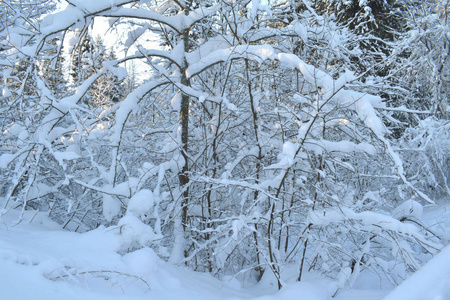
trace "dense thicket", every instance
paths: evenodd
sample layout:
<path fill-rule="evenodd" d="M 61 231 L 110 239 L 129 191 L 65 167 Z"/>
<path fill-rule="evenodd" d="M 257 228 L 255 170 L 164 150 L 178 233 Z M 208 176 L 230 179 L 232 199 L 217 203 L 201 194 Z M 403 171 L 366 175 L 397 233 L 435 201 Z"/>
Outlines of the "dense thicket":
<path fill-rule="evenodd" d="M 15 11 L 5 16 L 1 36 L 2 100 L 1 189 L 1 216 L 14 209 L 45 211 L 65 228 L 82 232 L 105 224 L 126 237 L 123 252 L 151 246 L 162 258 L 219 276 L 232 275 L 258 280 L 264 274 L 271 274 L 281 288 L 283 269 L 296 264 L 300 281 L 303 272 L 317 270 L 351 285 L 362 270 L 370 270 L 397 282 L 448 241 L 420 225 L 421 206 L 449 196 L 448 75 L 449 36 L 446 5 L 424 2 L 420 8 L 407 2 L 367 1 L 293 1 L 145 1 L 119 0 L 105 1 L 72 1 L 57 13 L 24 14 L 20 7 L 41 8 L 52 3 L 0 1 Z M 90 39 L 93 21 L 105 18 L 121 38 L 122 53 L 107 52 L 101 42 Z M 139 85 L 130 82 L 127 65 L 135 63 L 145 75 Z"/>

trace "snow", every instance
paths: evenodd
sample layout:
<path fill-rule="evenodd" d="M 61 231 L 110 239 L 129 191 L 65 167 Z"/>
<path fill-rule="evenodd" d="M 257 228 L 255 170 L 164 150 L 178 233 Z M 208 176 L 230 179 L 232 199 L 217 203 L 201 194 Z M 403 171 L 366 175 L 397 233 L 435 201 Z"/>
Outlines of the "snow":
<path fill-rule="evenodd" d="M 190 12 L 188 16 L 182 15 L 184 17 L 181 22 L 182 25 L 184 25 L 184 28 L 188 28 L 200 20 L 217 12 L 221 7 L 220 3 L 219 3 L 208 8 L 200 6 L 200 7 Z"/>
<path fill-rule="evenodd" d="M 269 45 L 253 46 L 255 45 L 240 45 L 232 48 L 222 49 L 217 50 L 209 53 L 203 57 L 197 62 L 190 65 L 186 71 L 187 78 L 190 78 L 194 76 L 212 65 L 222 62 L 228 61 L 232 59 L 241 58 L 249 56 L 253 59 L 261 61 L 268 59 L 274 55 L 274 49 Z"/>
<path fill-rule="evenodd" d="M 124 43 L 125 47 L 129 48 L 130 47 L 135 43 L 137 39 L 143 35 L 147 29 L 148 28 L 142 27 L 141 27 L 128 31 L 127 36 L 128 36 L 126 41 Z"/>
<path fill-rule="evenodd" d="M 4 86 L 2 90 L 2 96 L 5 98 L 10 97 L 12 94 L 9 89 L 5 86 Z"/>
<path fill-rule="evenodd" d="M 450 299 L 450 247 L 448 246 L 418 271 L 400 285 L 392 292 L 386 296 L 383 300 L 441 300 Z"/>
<path fill-rule="evenodd" d="M 119 214 L 121 207 L 121 205 L 120 201 L 110 195 L 104 194 L 103 195 L 103 199 L 102 204 L 103 208 L 102 213 L 103 211 L 103 215 L 108 222 L 110 222 L 113 218 Z"/>
<path fill-rule="evenodd" d="M 145 224 L 137 217 L 130 214 L 128 214 L 119 220 L 118 226 L 120 229 L 122 243 L 121 244 L 120 250 L 125 251 L 130 249 L 144 247 L 150 245 L 152 241 L 153 241 L 161 237 L 154 232 L 154 231 L 151 227 Z"/>
<path fill-rule="evenodd" d="M 7 153 L 0 155 L 0 168 L 7 168 L 8 165 L 16 156 L 12 154 Z"/>
<path fill-rule="evenodd" d="M 303 282 L 295 282 L 297 266 L 284 273 L 284 287 L 278 292 L 276 288 L 276 282 L 272 273 L 268 271 L 257 285 L 244 287 L 235 277 L 225 276 L 222 281 L 205 274 L 186 270 L 161 260 L 154 250 L 145 245 L 157 237 L 150 228 L 133 215 L 128 215 L 121 219 L 118 226 L 107 228 L 101 227 L 83 234 L 59 230 L 60 226 L 52 222 L 42 213 L 26 210 L 23 222 L 16 226 L 8 226 L 18 215 L 13 212 L 3 217 L 0 227 L 0 285 L 3 299 L 14 300 L 32 299 L 37 300 L 81 299 L 110 300 L 152 299 L 221 300 L 361 300 L 395 300 L 450 299 L 450 247 L 446 248 L 421 269 L 386 296 L 390 289 L 377 287 L 378 276 L 363 272 L 356 282 L 354 289 L 338 288 L 339 283 L 307 273 Z M 136 204 L 151 195 L 150 191 L 135 195 Z M 137 241 L 140 246 L 134 251 L 128 252 L 125 246 Z M 431 220 L 442 214 L 433 208 L 427 218 Z M 236 220 L 236 231 L 240 230 L 241 220 Z"/>
<path fill-rule="evenodd" d="M 276 53 L 275 49 L 269 45 L 241 45 L 230 48 L 219 49 L 204 56 L 194 63 L 191 63 L 185 73 L 189 79 L 207 68 L 215 64 L 228 61 L 239 58 L 250 58 L 257 61 L 263 61 L 268 59 L 277 60 L 286 66 L 300 71 L 306 80 L 320 92 L 326 101 L 334 99 L 344 106 L 350 106 L 357 113 L 359 117 L 375 134 L 381 138 L 388 132 L 383 122 L 375 110 L 375 107 L 384 107 L 381 97 L 345 89 L 344 87 L 346 83 L 350 82 L 356 78 L 352 72 L 346 71 L 336 80 L 323 71 L 311 65 L 306 63 L 296 55 L 288 53 Z"/>
<path fill-rule="evenodd" d="M 2 299 L 15 300 L 31 299 L 36 300 L 57 300 L 64 299 L 75 300 L 158 299 L 217 300 L 331 300 L 337 286 L 335 282 L 306 275 L 305 280 L 301 282 L 295 282 L 296 267 L 286 274 L 285 287 L 278 292 L 272 273 L 268 272 L 258 284 L 244 289 L 236 278 L 225 276 L 221 282 L 207 274 L 194 272 L 175 266 L 160 259 L 154 250 L 145 245 L 156 237 L 149 226 L 144 224 L 136 216 L 128 215 L 121 219 L 118 226 L 107 228 L 101 227 L 83 234 L 59 230 L 60 226 L 52 222 L 42 213 L 26 211 L 23 222 L 16 226 L 7 226 L 15 219 L 14 212 L 5 216 L 0 224 L 0 288 L 2 292 Z M 346 300 L 380 300 L 386 291 L 372 290 L 346 290 L 339 290 L 335 299 Z M 141 245 L 134 251 L 128 252 L 125 246 L 137 241 Z"/>
<path fill-rule="evenodd" d="M 54 151 L 56 152 L 53 152 L 54 157 L 59 161 L 62 166 L 63 164 L 63 160 L 71 160 L 76 159 L 80 157 L 77 153 L 70 151 L 62 152 L 58 151 Z"/>
<path fill-rule="evenodd" d="M 155 200 L 152 191 L 145 189 L 138 191 L 129 201 L 128 204 L 127 213 L 129 212 L 136 216 L 137 217 L 141 217 L 149 213 L 152 208 L 153 208 Z"/>
<path fill-rule="evenodd" d="M 221 36 L 213 37 L 193 51 L 185 54 L 187 60 L 189 64 L 192 64 L 197 62 L 204 56 L 216 50 L 229 48 L 232 43 L 232 38 L 229 37 L 225 35 Z"/>
<path fill-rule="evenodd" d="M 188 18 L 184 14 L 184 12 L 180 12 L 180 13 L 174 16 L 168 17 L 164 16 L 157 12 L 152 10 L 139 9 L 135 9 L 123 7 L 119 7 L 114 10 L 109 10 L 100 14 L 107 17 L 127 17 L 148 20 L 156 21 L 169 26 L 179 32 L 183 29 L 183 25 L 184 18 Z"/>
<path fill-rule="evenodd" d="M 308 39 L 308 34 L 307 29 L 303 24 L 299 22 L 295 22 L 294 24 L 293 22 L 293 28 L 294 30 L 302 40 L 305 43 L 307 43 Z"/>
<path fill-rule="evenodd" d="M 190 173 L 193 189 L 189 191 L 195 198 L 197 180 L 210 184 L 210 191 L 221 193 L 221 187 L 235 186 L 247 191 L 228 194 L 240 201 L 241 209 L 251 213 L 226 216 L 227 227 L 207 228 L 220 233 L 211 239 L 219 245 L 212 250 L 218 266 L 222 268 L 239 249 L 244 234 L 257 234 L 256 224 L 270 216 L 263 211 L 265 202 L 279 213 L 279 191 L 292 189 L 292 204 L 297 196 L 296 188 L 303 190 L 306 183 L 318 188 L 304 176 L 297 178 L 298 187 L 285 181 L 299 158 L 307 158 L 305 149 L 320 155 L 324 152 L 363 153 L 355 157 L 374 156 L 382 150 L 390 157 L 401 180 L 414 191 L 413 198 L 401 203 L 391 212 L 365 210 L 364 206 L 347 207 L 335 193 L 319 195 L 335 200 L 338 205 L 315 206 L 298 224 L 324 227 L 351 223 L 365 232 L 393 233 L 418 242 L 429 253 L 421 252 L 418 262 L 424 261 L 437 251 L 450 235 L 443 227 L 450 225 L 448 220 L 431 225 L 425 216 L 428 210 L 416 200 L 419 196 L 430 203 L 435 203 L 408 181 L 410 177 L 377 109 L 394 111 L 417 112 L 403 107 L 387 108 L 381 97 L 349 89 L 348 83 L 358 79 L 353 72 L 340 68 L 342 72 L 335 80 L 325 68 L 306 63 L 308 58 L 296 56 L 280 44 L 256 40 L 289 32 L 312 44 L 317 33 L 297 20 L 285 29 L 266 28 L 258 30 L 241 14 L 233 36 L 214 37 L 187 54 L 182 41 L 169 52 L 137 46 L 137 54 L 115 61 L 110 61 L 65 98 L 60 99 L 38 78 L 36 83 L 45 113 L 36 131 L 30 122 L 28 132 L 18 123 L 9 124 L 3 132 L 4 140 L 30 139 L 30 146 L 21 141 L 10 144 L 18 149 L 15 154 L 3 153 L 0 157 L 0 168 L 12 167 L 4 172 L 8 176 L 13 170 L 12 162 L 16 163 L 15 176 L 11 180 L 16 186 L 0 201 L 17 202 L 0 212 L 0 292 L 5 299 L 191 299 L 328 300 L 332 299 L 351 300 L 382 299 L 390 290 L 371 276 L 358 264 L 369 251 L 371 237 L 362 243 L 364 249 L 353 252 L 356 265 L 343 264 L 336 280 L 326 279 L 324 275 L 305 270 L 301 282 L 297 282 L 299 260 L 283 263 L 284 253 L 277 253 L 274 257 L 280 267 L 283 289 L 277 291 L 278 278 L 268 268 L 259 282 L 247 280 L 245 266 L 236 269 L 237 275 L 229 275 L 233 268 L 216 273 L 219 278 L 185 269 L 184 252 L 192 241 L 186 239 L 188 230 L 202 230 L 182 223 L 179 201 L 183 187 L 172 190 L 168 170 L 176 177 L 183 159 L 178 152 L 166 154 L 170 161 L 137 162 L 143 169 L 129 168 L 123 156 L 131 148 L 122 137 L 133 137 L 133 133 L 126 130 L 127 122 L 133 122 L 133 114 L 147 107 L 138 105 L 153 89 L 166 84 L 174 85 L 182 91 L 174 96 L 171 103 L 174 110 L 179 110 L 182 92 L 202 102 L 206 100 L 219 103 L 232 112 L 223 122 L 246 115 L 232 94 L 200 91 L 194 77 L 216 64 L 237 59 L 250 59 L 257 62 L 272 60 L 275 65 L 295 69 L 306 82 L 307 97 L 296 95 L 295 100 L 304 114 L 310 106 L 309 121 L 299 116 L 297 122 L 288 122 L 286 127 L 293 135 L 285 139 L 283 126 L 283 138 L 266 147 L 262 140 L 269 139 L 269 133 L 258 123 L 257 145 L 230 145 L 237 154 L 233 157 L 218 156 L 226 165 L 223 174 L 210 177 L 193 156 L 191 170 L 200 170 L 200 176 Z M 165 11 L 175 2 L 168 0 L 156 10 L 143 6 L 128 4 L 130 0 L 112 0 L 104 1 L 72 0 L 65 10 L 43 18 L 36 28 L 37 40 L 19 50 L 27 56 L 46 51 L 44 41 L 57 34 L 86 26 L 95 16 L 143 19 L 144 27 L 130 32 L 125 43 L 126 47 L 134 46 L 139 38 L 157 22 L 175 40 L 183 40 L 179 34 L 203 18 L 227 7 L 223 2 L 174 15 Z M 161 77 L 145 82 L 109 111 L 111 127 L 80 120 L 77 111 L 90 112 L 79 103 L 98 78 L 108 72 L 114 73 L 120 79 L 127 77 L 127 70 L 119 65 L 128 60 L 142 58 L 148 56 L 167 59 L 182 69 L 187 65 L 186 76 L 191 79 L 192 86 L 179 85 L 180 73 L 166 69 L 158 62 L 154 67 Z M 107 224 L 118 224 L 106 228 L 102 226 L 83 234 L 65 231 L 49 220 L 45 214 L 31 210 L 35 203 L 31 197 L 60 192 L 59 186 L 68 187 L 74 183 L 77 187 L 102 193 L 102 212 Z M 389 294 L 385 299 L 450 299 L 450 251 L 447 247 L 414 275 Z M 101 146 L 113 148 L 111 158 L 91 159 L 100 175 L 81 177 L 72 176 L 68 167 L 87 154 L 71 140 L 80 139 L 91 129 L 91 140 L 108 135 L 110 143 L 99 140 Z M 322 139 L 313 139 L 323 115 L 329 107 L 350 110 L 349 114 L 334 116 L 328 126 L 355 131 L 348 140 L 325 140 L 325 129 Z M 249 156 L 259 159 L 273 150 L 262 162 L 263 177 L 234 178 Z M 45 173 L 40 176 L 41 154 L 55 159 L 63 169 L 60 182 Z M 253 19 L 271 14 L 267 1 L 252 0 L 246 13 Z M 338 52 L 346 37 L 339 31 L 324 43 L 330 51 Z M 417 249 L 403 240 L 392 239 L 398 243 L 390 249 L 395 257 L 404 249 L 408 253 L 418 253 Z M 170 151 L 179 146 L 179 133 L 170 143 L 170 134 L 156 151 L 149 149 L 152 153 Z M 29 33 L 18 29 L 9 36 L 9 42 L 19 47 Z M 366 192 L 361 202 L 383 202 L 382 193 L 378 191 Z M 258 191 L 257 205 L 248 210 L 245 199 L 249 198 L 249 191 Z M 157 209 L 165 197 L 174 200 L 161 210 L 173 211 L 160 217 Z M 255 94 L 253 106 L 259 114 L 265 107 L 259 94 Z M 324 18 L 315 14 L 307 0 L 304 4 L 323 30 Z M 211 117 L 212 133 L 226 133 L 218 125 L 218 116 Z M 68 213 L 77 212 L 76 192 L 69 200 Z M 202 207 L 189 202 L 189 213 L 193 220 Z M 324 179 L 331 184 L 333 179 L 328 171 L 317 170 Z M 341 163 L 357 175 L 359 164 Z M 380 264 L 401 264 L 401 261 L 384 261 L 382 257 L 373 257 Z M 280 236 L 286 223 L 277 216 L 274 223 L 280 224 Z M 3 97 L 11 97 L 11 92 L 6 86 L 2 90 Z M 310 168 L 299 164 L 300 171 L 307 176 Z M 67 114 L 74 122 L 66 125 L 62 117 Z M 426 220 L 424 227 L 416 226 L 415 220 Z M 318 249 L 320 257 L 324 257 L 329 249 Z M 14 207 L 19 201 L 24 209 L 15 212 Z M 263 263 L 267 267 L 266 251 L 262 250 Z M 322 270 L 331 271 L 327 262 L 323 262 Z M 410 265 L 420 267 L 414 256 Z M 314 203 L 309 199 L 300 199 L 299 203 Z M 291 235 L 299 235 L 300 230 L 293 228 Z M 359 0 L 360 6 L 366 5 L 368 0 Z M 75 132 L 70 139 L 62 134 Z M 277 123 L 268 121 L 267 128 Z M 296 117 L 294 108 L 289 117 Z M 356 130 L 361 125 L 368 130 Z M 68 43 L 73 46 L 76 40 L 72 39 Z M 176 119 L 170 128 L 176 128 Z M 267 243 L 261 235 L 261 244 Z M 191 113 L 195 122 L 196 111 Z M 278 189 L 275 197 L 272 188 Z"/>
<path fill-rule="evenodd" d="M 314 225 L 328 225 L 332 223 L 338 223 L 347 220 L 352 220 L 360 222 L 367 226 L 375 228 L 380 228 L 384 230 L 398 232 L 412 237 L 418 241 L 424 241 L 424 237 L 416 226 L 412 224 L 402 222 L 382 212 L 364 211 L 359 213 L 345 207 L 342 207 L 338 210 L 327 209 L 310 211 L 308 215 L 308 222 Z M 429 242 L 425 243 L 436 249 L 440 249 L 441 245 L 437 243 Z M 432 249 L 428 249 L 429 251 L 433 251 Z"/>
<path fill-rule="evenodd" d="M 131 93 L 119 104 L 117 109 L 115 118 L 116 122 L 112 130 L 112 134 L 110 138 L 111 142 L 115 145 L 119 144 L 123 128 L 129 116 L 134 109 L 136 109 L 137 105 L 142 98 L 151 90 L 166 82 L 155 82 L 151 81 L 144 84 Z"/>
<path fill-rule="evenodd" d="M 358 152 L 364 152 L 370 155 L 376 155 L 376 150 L 374 146 L 370 144 L 366 143 L 362 143 L 356 144 L 352 142 L 348 141 L 342 141 L 336 142 L 324 140 L 315 141 L 316 145 L 308 145 L 305 147 L 309 150 L 313 150 L 320 155 L 324 150 L 324 149 L 328 152 L 336 151 L 345 153 Z"/>
<path fill-rule="evenodd" d="M 413 217 L 419 220 L 422 218 L 423 210 L 423 206 L 419 203 L 417 201 L 411 200 L 407 200 L 394 209 L 393 213 L 393 217 L 399 219 L 403 218 L 404 217 Z"/>
<path fill-rule="evenodd" d="M 152 249 L 148 248 L 142 248 L 130 253 L 125 254 L 122 259 L 131 269 L 136 275 L 140 276 L 144 276 L 152 273 L 157 271 L 160 261 L 160 260 L 156 253 Z"/>
<path fill-rule="evenodd" d="M 177 93 L 172 97 L 171 101 L 172 109 L 178 112 L 180 111 L 181 107 L 182 94 L 181 93 Z"/>
<path fill-rule="evenodd" d="M 260 11 L 265 11 L 268 15 L 272 16 L 272 12 L 268 5 L 264 5 L 260 3 L 260 0 L 252 0 L 251 7 L 250 16 L 251 14 L 251 19 L 256 19 L 259 10 Z"/>
<path fill-rule="evenodd" d="M 3 131 L 3 135 L 10 137 L 15 136 L 21 133 L 20 132 L 25 129 L 23 127 L 16 123 L 13 123 L 9 125 L 6 130 Z"/>

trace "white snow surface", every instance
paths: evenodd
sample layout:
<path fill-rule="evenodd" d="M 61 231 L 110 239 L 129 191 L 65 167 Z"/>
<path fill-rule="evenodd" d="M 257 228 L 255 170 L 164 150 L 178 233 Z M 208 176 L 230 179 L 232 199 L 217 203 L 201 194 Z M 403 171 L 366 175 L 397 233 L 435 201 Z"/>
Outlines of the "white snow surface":
<path fill-rule="evenodd" d="M 437 255 L 418 271 L 406 280 L 387 296 L 382 300 L 443 300 L 450 299 L 450 246 L 447 246 Z"/>
<path fill-rule="evenodd" d="M 178 266 L 162 261 L 152 249 L 144 246 L 138 250 L 131 252 L 124 251 L 123 245 L 128 244 L 133 236 L 127 230 L 137 233 L 140 238 L 151 240 L 154 236 L 151 230 L 142 230 L 146 226 L 131 214 L 119 221 L 119 226 L 101 227 L 89 232 L 81 234 L 62 230 L 42 213 L 27 210 L 23 220 L 19 225 L 14 225 L 20 213 L 4 215 L 0 221 L 0 283 L 1 299 L 10 300 L 57 300 L 64 299 L 97 300 L 136 299 L 235 300 L 381 300 L 386 296 L 385 300 L 450 299 L 450 247 L 446 248 L 425 266 L 389 294 L 392 289 L 381 285 L 376 275 L 361 276 L 356 282 L 353 289 L 338 288 L 338 283 L 314 274 L 306 273 L 302 282 L 295 282 L 297 266 L 292 266 L 292 271 L 288 270 L 283 275 L 284 287 L 278 292 L 274 278 L 267 271 L 259 283 L 243 287 L 243 283 L 235 278 L 228 276 L 219 280 L 207 274 L 190 271 Z M 149 193 L 145 192 L 134 200 L 149 199 Z"/>
<path fill-rule="evenodd" d="M 407 200 L 398 206 L 393 212 L 393 217 L 399 219 L 412 216 L 418 219 L 421 219 L 423 212 L 423 206 L 419 203 L 417 201 L 411 200 Z"/>
<path fill-rule="evenodd" d="M 146 214 L 151 210 L 153 206 L 155 201 L 154 196 L 151 190 L 143 189 L 136 193 L 129 201 L 127 209 L 127 212 L 130 212 L 136 216 L 136 217 L 140 217 Z"/>

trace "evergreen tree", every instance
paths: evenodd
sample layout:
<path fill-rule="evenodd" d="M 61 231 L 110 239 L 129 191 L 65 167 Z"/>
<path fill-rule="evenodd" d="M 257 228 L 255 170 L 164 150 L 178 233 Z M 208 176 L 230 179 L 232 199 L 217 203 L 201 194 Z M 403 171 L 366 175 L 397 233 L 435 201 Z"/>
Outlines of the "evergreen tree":
<path fill-rule="evenodd" d="M 125 92 L 125 87 L 123 83 L 123 80 L 119 80 L 118 76 L 108 71 L 106 74 L 98 79 L 92 87 L 92 101 L 94 106 L 99 107 L 111 106 L 112 104 L 122 100 L 124 96 Z M 96 47 L 98 50 L 97 56 L 99 65 L 106 61 L 113 61 L 117 60 L 114 50 L 112 48 L 108 51 L 105 50 L 101 39 L 97 39 L 96 43 Z"/>
<path fill-rule="evenodd" d="M 67 90 L 67 81 L 63 70 L 64 66 L 65 58 L 61 54 L 63 50 L 62 46 L 57 38 L 52 39 L 46 46 L 48 48 L 45 52 L 44 51 L 45 55 L 42 60 L 39 64 L 39 72 L 50 90 L 54 91 L 58 95 L 64 94 Z"/>
<path fill-rule="evenodd" d="M 88 34 L 84 33 L 85 35 L 80 37 L 79 43 L 76 45 L 72 54 L 71 75 L 73 84 L 77 85 L 95 72 L 95 68 L 93 59 L 94 51 L 94 47 L 92 39 Z"/>
<path fill-rule="evenodd" d="M 108 51 L 105 47 L 102 39 L 99 35 L 94 41 L 88 34 L 82 40 L 82 42 L 78 48 L 74 51 L 72 62 L 72 72 L 71 74 L 74 86 L 77 86 L 93 74 L 98 72 L 104 67 L 103 63 L 107 61 L 113 61 L 117 59 L 114 51 L 112 48 Z M 124 92 L 124 88 L 122 83 L 123 79 L 119 80 L 118 76 L 107 71 L 105 74 L 98 78 L 95 82 L 89 89 L 84 98 L 85 103 L 92 107 L 103 108 L 110 106 L 114 103 L 123 99 Z"/>
<path fill-rule="evenodd" d="M 329 15 L 336 15 L 340 23 L 345 24 L 350 29 L 358 33 L 372 32 L 375 36 L 384 40 L 388 40 L 393 41 L 405 28 L 405 23 L 402 14 L 406 7 L 404 1 L 392 0 L 315 0 L 312 6 L 319 14 L 326 13 Z"/>

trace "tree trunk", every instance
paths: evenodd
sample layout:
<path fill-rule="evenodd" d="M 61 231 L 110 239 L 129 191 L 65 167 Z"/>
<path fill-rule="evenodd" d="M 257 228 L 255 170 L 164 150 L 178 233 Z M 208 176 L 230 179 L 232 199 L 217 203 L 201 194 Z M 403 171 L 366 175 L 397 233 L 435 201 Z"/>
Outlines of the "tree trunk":
<path fill-rule="evenodd" d="M 181 206 L 182 212 L 181 218 L 183 230 L 186 236 L 188 220 L 189 189 L 189 162 L 188 151 L 189 141 L 188 137 L 189 133 L 189 104 L 190 99 L 189 95 L 182 93 L 181 100 L 180 115 L 181 137 L 181 153 L 184 160 L 184 164 L 178 175 L 180 185 L 180 189 L 182 192 L 182 197 Z M 186 58 L 184 56 L 183 64 L 180 69 L 181 83 L 184 86 L 189 86 L 190 82 L 186 74 L 186 72 L 188 65 Z M 184 54 L 188 53 L 189 49 L 189 32 L 190 28 L 185 28 L 181 33 L 181 38 L 184 45 Z M 190 10 L 188 5 L 185 11 L 185 15 L 188 16 Z M 185 257 L 189 256 L 186 249 L 184 252 Z"/>

